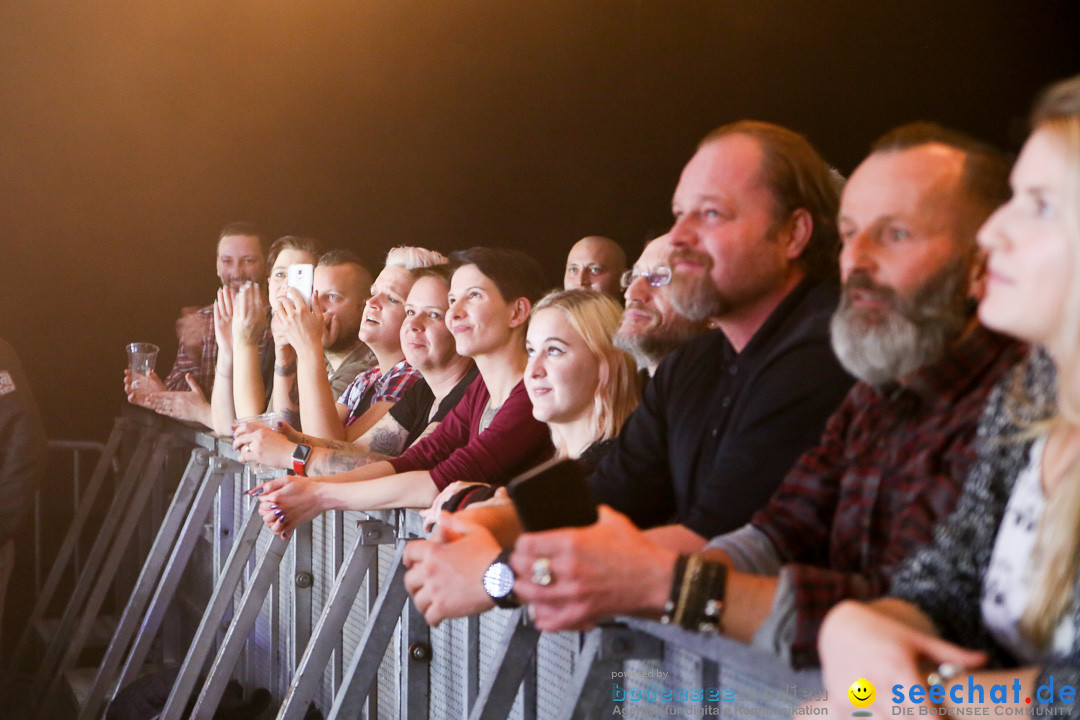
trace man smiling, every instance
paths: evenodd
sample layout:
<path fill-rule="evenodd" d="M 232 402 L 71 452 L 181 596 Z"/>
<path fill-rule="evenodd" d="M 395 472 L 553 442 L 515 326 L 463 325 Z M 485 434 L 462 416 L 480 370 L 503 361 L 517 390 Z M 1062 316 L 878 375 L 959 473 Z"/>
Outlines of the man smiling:
<path fill-rule="evenodd" d="M 824 614 L 843 598 L 872 598 L 884 592 L 898 563 L 930 537 L 936 522 L 952 510 L 974 455 L 975 427 L 989 389 L 1022 354 L 1018 345 L 979 326 L 971 300 L 981 297 L 984 264 L 974 245 L 977 227 L 1007 195 L 1008 162 L 998 153 L 962 135 L 930 124 L 901 127 L 881 139 L 845 185 L 839 216 L 843 297 L 833 320 L 835 343 L 846 368 L 861 379 L 831 418 L 817 446 L 801 457 L 771 500 L 745 527 L 714 539 L 705 552 L 681 556 L 650 541 L 617 514 L 605 510 L 600 523 L 576 538 L 576 552 L 560 552 L 561 533 L 520 537 L 512 564 L 522 574 L 538 556 L 548 558 L 552 573 L 575 592 L 523 582 L 514 591 L 534 608 L 539 628 L 581 627 L 602 616 L 631 612 L 667 618 L 687 628 L 717 631 L 777 654 L 799 667 L 817 663 L 816 638 Z M 604 584 L 577 577 L 575 557 L 585 547 L 593 559 L 618 554 L 617 562 L 593 561 L 589 571 Z"/>

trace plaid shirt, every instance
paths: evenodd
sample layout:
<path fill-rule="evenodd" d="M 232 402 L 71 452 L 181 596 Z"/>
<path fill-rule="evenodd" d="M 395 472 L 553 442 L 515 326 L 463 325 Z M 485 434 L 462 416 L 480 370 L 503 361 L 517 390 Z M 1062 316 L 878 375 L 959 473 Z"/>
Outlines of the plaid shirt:
<path fill-rule="evenodd" d="M 214 305 L 210 304 L 193 312 L 190 321 L 198 324 L 200 353 L 198 357 L 191 356 L 181 338 L 173 368 L 164 381 L 167 389 L 171 391 L 186 391 L 190 389 L 185 379 L 186 374 L 191 373 L 208 400 L 212 393 L 216 372 L 217 349 L 214 325 Z M 259 344 L 259 355 L 261 359 L 274 358 L 273 337 L 268 323 Z"/>
<path fill-rule="evenodd" d="M 977 423 L 991 387 L 1023 356 L 1021 345 L 979 327 L 944 359 L 921 370 L 906 385 L 878 388 L 858 382 L 827 424 L 820 443 L 801 457 L 768 505 L 752 517 L 751 524 L 767 536 L 784 562 L 795 588 L 796 626 L 791 652 L 792 663 L 798 668 L 817 664 L 817 635 L 825 613 L 844 598 L 867 599 L 883 596 L 899 563 L 917 548 L 928 542 L 938 521 L 952 511 L 976 453 L 974 443 Z"/>
<path fill-rule="evenodd" d="M 349 412 L 345 419 L 345 427 L 349 426 L 365 413 L 370 406 L 377 402 L 386 401 L 396 403 L 413 384 L 421 378 L 421 374 L 403 359 L 395 365 L 384 375 L 377 365 L 358 376 L 341 395 L 337 402 L 349 406 Z"/>

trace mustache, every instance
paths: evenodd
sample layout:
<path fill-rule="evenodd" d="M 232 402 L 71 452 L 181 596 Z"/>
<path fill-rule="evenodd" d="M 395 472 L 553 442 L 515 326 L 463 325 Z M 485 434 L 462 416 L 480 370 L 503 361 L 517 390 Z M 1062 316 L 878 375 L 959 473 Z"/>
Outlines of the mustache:
<path fill-rule="evenodd" d="M 660 313 L 657 311 L 644 305 L 644 303 L 639 299 L 635 298 L 626 302 L 625 310 L 634 310 L 648 315 L 652 319 L 657 321 L 660 317 Z"/>
<path fill-rule="evenodd" d="M 712 257 L 708 253 L 690 248 L 678 248 L 671 251 L 668 260 L 669 264 L 674 265 L 680 261 L 687 260 L 704 266 L 707 270 L 711 270 L 713 265 Z"/>
<path fill-rule="evenodd" d="M 853 291 L 859 290 L 871 292 L 878 296 L 895 309 L 898 304 L 898 294 L 893 288 L 877 283 L 864 271 L 859 270 L 852 272 L 842 289 L 845 303 L 850 302 L 850 296 Z"/>

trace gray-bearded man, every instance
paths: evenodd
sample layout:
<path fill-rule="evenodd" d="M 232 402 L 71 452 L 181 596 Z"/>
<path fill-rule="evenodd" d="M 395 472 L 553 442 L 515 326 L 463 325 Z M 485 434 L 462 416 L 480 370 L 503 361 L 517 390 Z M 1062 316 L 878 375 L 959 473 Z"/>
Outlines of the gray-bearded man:
<path fill-rule="evenodd" d="M 982 296 L 984 263 L 975 245 L 976 229 L 1008 195 L 1008 161 L 997 152 L 959 134 L 927 123 L 902 127 L 881 138 L 844 188 L 840 210 L 842 299 L 832 321 L 835 348 L 845 368 L 861 379 L 828 422 L 819 444 L 802 456 L 767 505 L 744 527 L 714 539 L 704 552 L 681 556 L 651 541 L 621 516 L 605 509 L 599 523 L 575 538 L 571 551 L 562 531 L 518 538 L 512 564 L 520 579 L 514 591 L 533 607 L 537 626 L 545 631 L 584 626 L 604 616 L 629 613 L 668 618 L 688 628 L 708 627 L 777 654 L 799 667 L 817 664 L 816 638 L 824 614 L 843 598 L 871 599 L 884 593 L 895 568 L 912 550 L 929 540 L 936 524 L 952 510 L 975 454 L 975 428 L 989 390 L 1022 355 L 1022 347 L 979 326 L 972 301 Z M 544 588 L 527 581 L 530 567 L 544 557 L 556 582 Z M 814 382 L 814 368 L 806 368 L 806 382 Z"/>

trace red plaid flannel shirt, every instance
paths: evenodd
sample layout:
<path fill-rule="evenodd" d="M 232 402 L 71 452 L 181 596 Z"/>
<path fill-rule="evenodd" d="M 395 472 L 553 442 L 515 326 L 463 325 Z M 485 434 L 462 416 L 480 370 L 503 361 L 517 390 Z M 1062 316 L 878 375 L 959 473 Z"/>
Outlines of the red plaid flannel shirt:
<path fill-rule="evenodd" d="M 820 443 L 801 457 L 768 504 L 750 522 L 770 539 L 794 580 L 797 615 L 791 662 L 799 668 L 818 664 L 816 644 L 820 625 L 827 611 L 844 598 L 869 599 L 884 595 L 897 565 L 916 548 L 928 542 L 938 521 L 952 511 L 975 455 L 975 430 L 988 394 L 997 380 L 1023 356 L 1022 345 L 979 327 L 941 362 L 920 370 L 906 385 L 880 389 L 858 382 L 828 422 Z"/>

